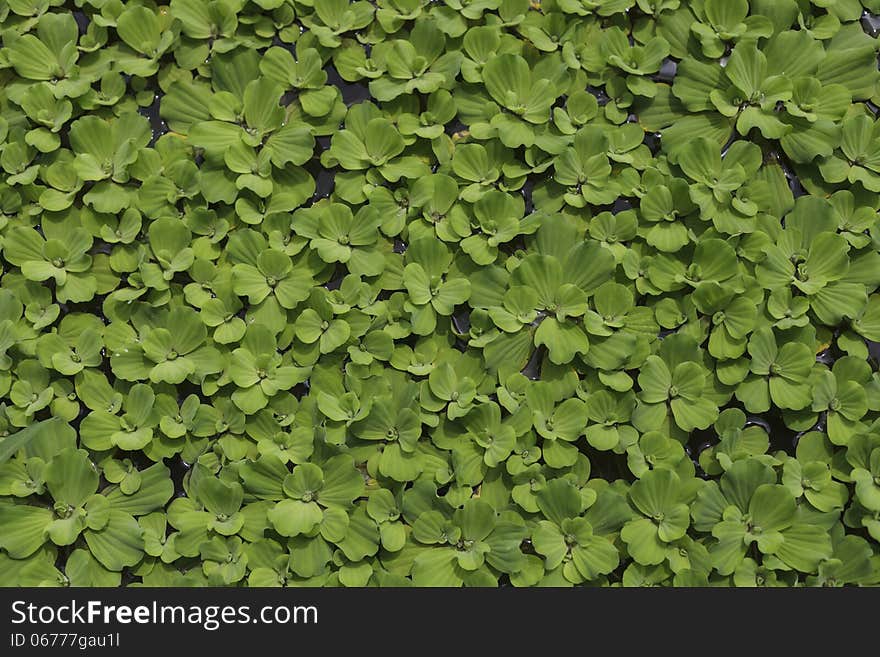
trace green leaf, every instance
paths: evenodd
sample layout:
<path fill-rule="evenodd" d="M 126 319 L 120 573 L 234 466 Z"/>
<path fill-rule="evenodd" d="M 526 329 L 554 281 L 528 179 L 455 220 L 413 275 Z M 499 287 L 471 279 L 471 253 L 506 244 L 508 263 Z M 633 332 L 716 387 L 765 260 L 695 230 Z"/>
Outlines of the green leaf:
<path fill-rule="evenodd" d="M 289 163 L 296 165 L 301 165 L 305 163 L 312 157 L 315 141 L 310 127 L 303 124 L 289 123 L 272 134 L 266 142 L 265 147 L 270 153 L 272 164 L 280 168 Z"/>
<path fill-rule="evenodd" d="M 756 42 L 743 42 L 734 48 L 726 65 L 725 72 L 729 80 L 747 97 L 751 97 L 761 90 L 766 76 L 767 66 L 766 56 L 757 48 Z"/>
<path fill-rule="evenodd" d="M 822 560 L 830 557 L 832 550 L 831 538 L 826 530 L 818 526 L 806 525 L 796 525 L 782 531 L 784 539 L 776 554 L 788 566 L 802 572 L 808 573 L 815 572 Z"/>
<path fill-rule="evenodd" d="M 259 78 L 249 83 L 244 91 L 243 104 L 244 118 L 250 128 L 261 133 L 271 131 L 280 127 L 284 119 L 284 111 L 279 102 L 283 91 L 280 85 L 266 78 Z"/>
<path fill-rule="evenodd" d="M 791 525 L 796 512 L 796 503 L 794 498 L 786 487 L 778 485 L 763 484 L 756 489 L 749 504 L 749 512 L 752 518 L 752 524 L 762 532 L 782 530 Z"/>
<path fill-rule="evenodd" d="M 53 432 L 62 422 L 61 418 L 53 417 L 53 418 L 32 424 L 17 432 L 4 438 L 0 443 L 0 464 L 5 463 L 21 449 L 26 448 L 33 440 L 42 435 L 49 435 L 49 432 Z"/>
<path fill-rule="evenodd" d="M 324 474 L 324 480 L 317 499 L 322 505 L 330 507 L 346 507 L 363 494 L 364 488 L 363 476 L 359 472 L 350 458 L 341 455 L 328 460 L 322 467 Z"/>
<path fill-rule="evenodd" d="M 537 497 L 538 506 L 547 519 L 559 526 L 565 519 L 577 517 L 582 511 L 582 501 L 578 491 L 569 481 L 561 479 L 553 479 L 548 485 L 538 492 Z"/>
<path fill-rule="evenodd" d="M 551 316 L 542 321 L 534 335 L 535 346 L 546 346 L 548 350 L 550 359 L 553 363 L 560 364 L 570 363 L 577 354 L 585 354 L 589 349 L 589 341 L 584 331 L 577 325 L 569 321 L 561 322 Z"/>
<path fill-rule="evenodd" d="M 67 448 L 60 452 L 49 462 L 44 473 L 47 486 L 55 501 L 66 504 L 70 507 L 81 507 L 85 502 L 98 488 L 99 476 L 86 451 Z"/>
<path fill-rule="evenodd" d="M 323 515 L 316 502 L 304 502 L 297 500 L 286 499 L 279 502 L 270 509 L 267 514 L 269 521 L 277 532 L 283 536 L 292 537 L 310 533 L 322 520 Z"/>
<path fill-rule="evenodd" d="M 657 527 L 652 520 L 645 518 L 629 521 L 621 530 L 621 538 L 625 543 L 630 554 L 638 563 L 645 565 L 653 565 L 662 563 L 665 558 L 666 550 L 665 543 L 661 541 L 658 535 Z"/>
<path fill-rule="evenodd" d="M 158 18 L 154 12 L 145 7 L 139 6 L 132 6 L 123 11 L 117 20 L 116 28 L 119 35 L 125 43 L 137 51 L 151 57 L 157 55 L 156 50 L 161 40 L 161 30 Z"/>
<path fill-rule="evenodd" d="M 107 569 L 113 571 L 120 571 L 124 568 L 136 565 L 142 559 L 144 546 L 143 531 L 133 517 L 121 511 L 111 510 L 108 523 L 99 532 L 88 529 L 84 532 L 85 540 L 92 555 Z"/>
<path fill-rule="evenodd" d="M 51 510 L 36 506 L 9 504 L 2 504 L 0 508 L 0 524 L 5 528 L 0 537 L 0 545 L 13 559 L 22 559 L 28 557 L 39 549 L 46 541 L 48 537 L 48 528 L 53 519 L 53 514 Z"/>
<path fill-rule="evenodd" d="M 450 548 L 435 548 L 422 551 L 415 557 L 412 567 L 412 573 L 413 585 L 421 587 L 456 587 L 461 586 L 463 580 L 455 558 L 455 551 Z"/>

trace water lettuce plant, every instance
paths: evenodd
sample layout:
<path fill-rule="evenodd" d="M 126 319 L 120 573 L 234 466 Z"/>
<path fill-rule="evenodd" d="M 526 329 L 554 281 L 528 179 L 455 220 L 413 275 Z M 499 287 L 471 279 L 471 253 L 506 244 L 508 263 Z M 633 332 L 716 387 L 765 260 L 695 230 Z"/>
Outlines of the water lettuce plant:
<path fill-rule="evenodd" d="M 880 584 L 880 84 L 877 0 L 377 0 L 55 0 L 0 3 L 0 586 L 867 586 Z"/>

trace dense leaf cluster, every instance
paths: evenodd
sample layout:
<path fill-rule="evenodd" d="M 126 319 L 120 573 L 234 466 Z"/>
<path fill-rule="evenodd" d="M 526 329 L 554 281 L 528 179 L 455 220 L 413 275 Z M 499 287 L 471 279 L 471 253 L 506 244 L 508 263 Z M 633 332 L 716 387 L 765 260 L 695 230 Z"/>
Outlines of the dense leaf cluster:
<path fill-rule="evenodd" d="M 170 0 L 1 0 L 0 72 L 0 585 L 470 585 L 868 585 L 880 582 L 880 244 L 879 0 Z"/>

